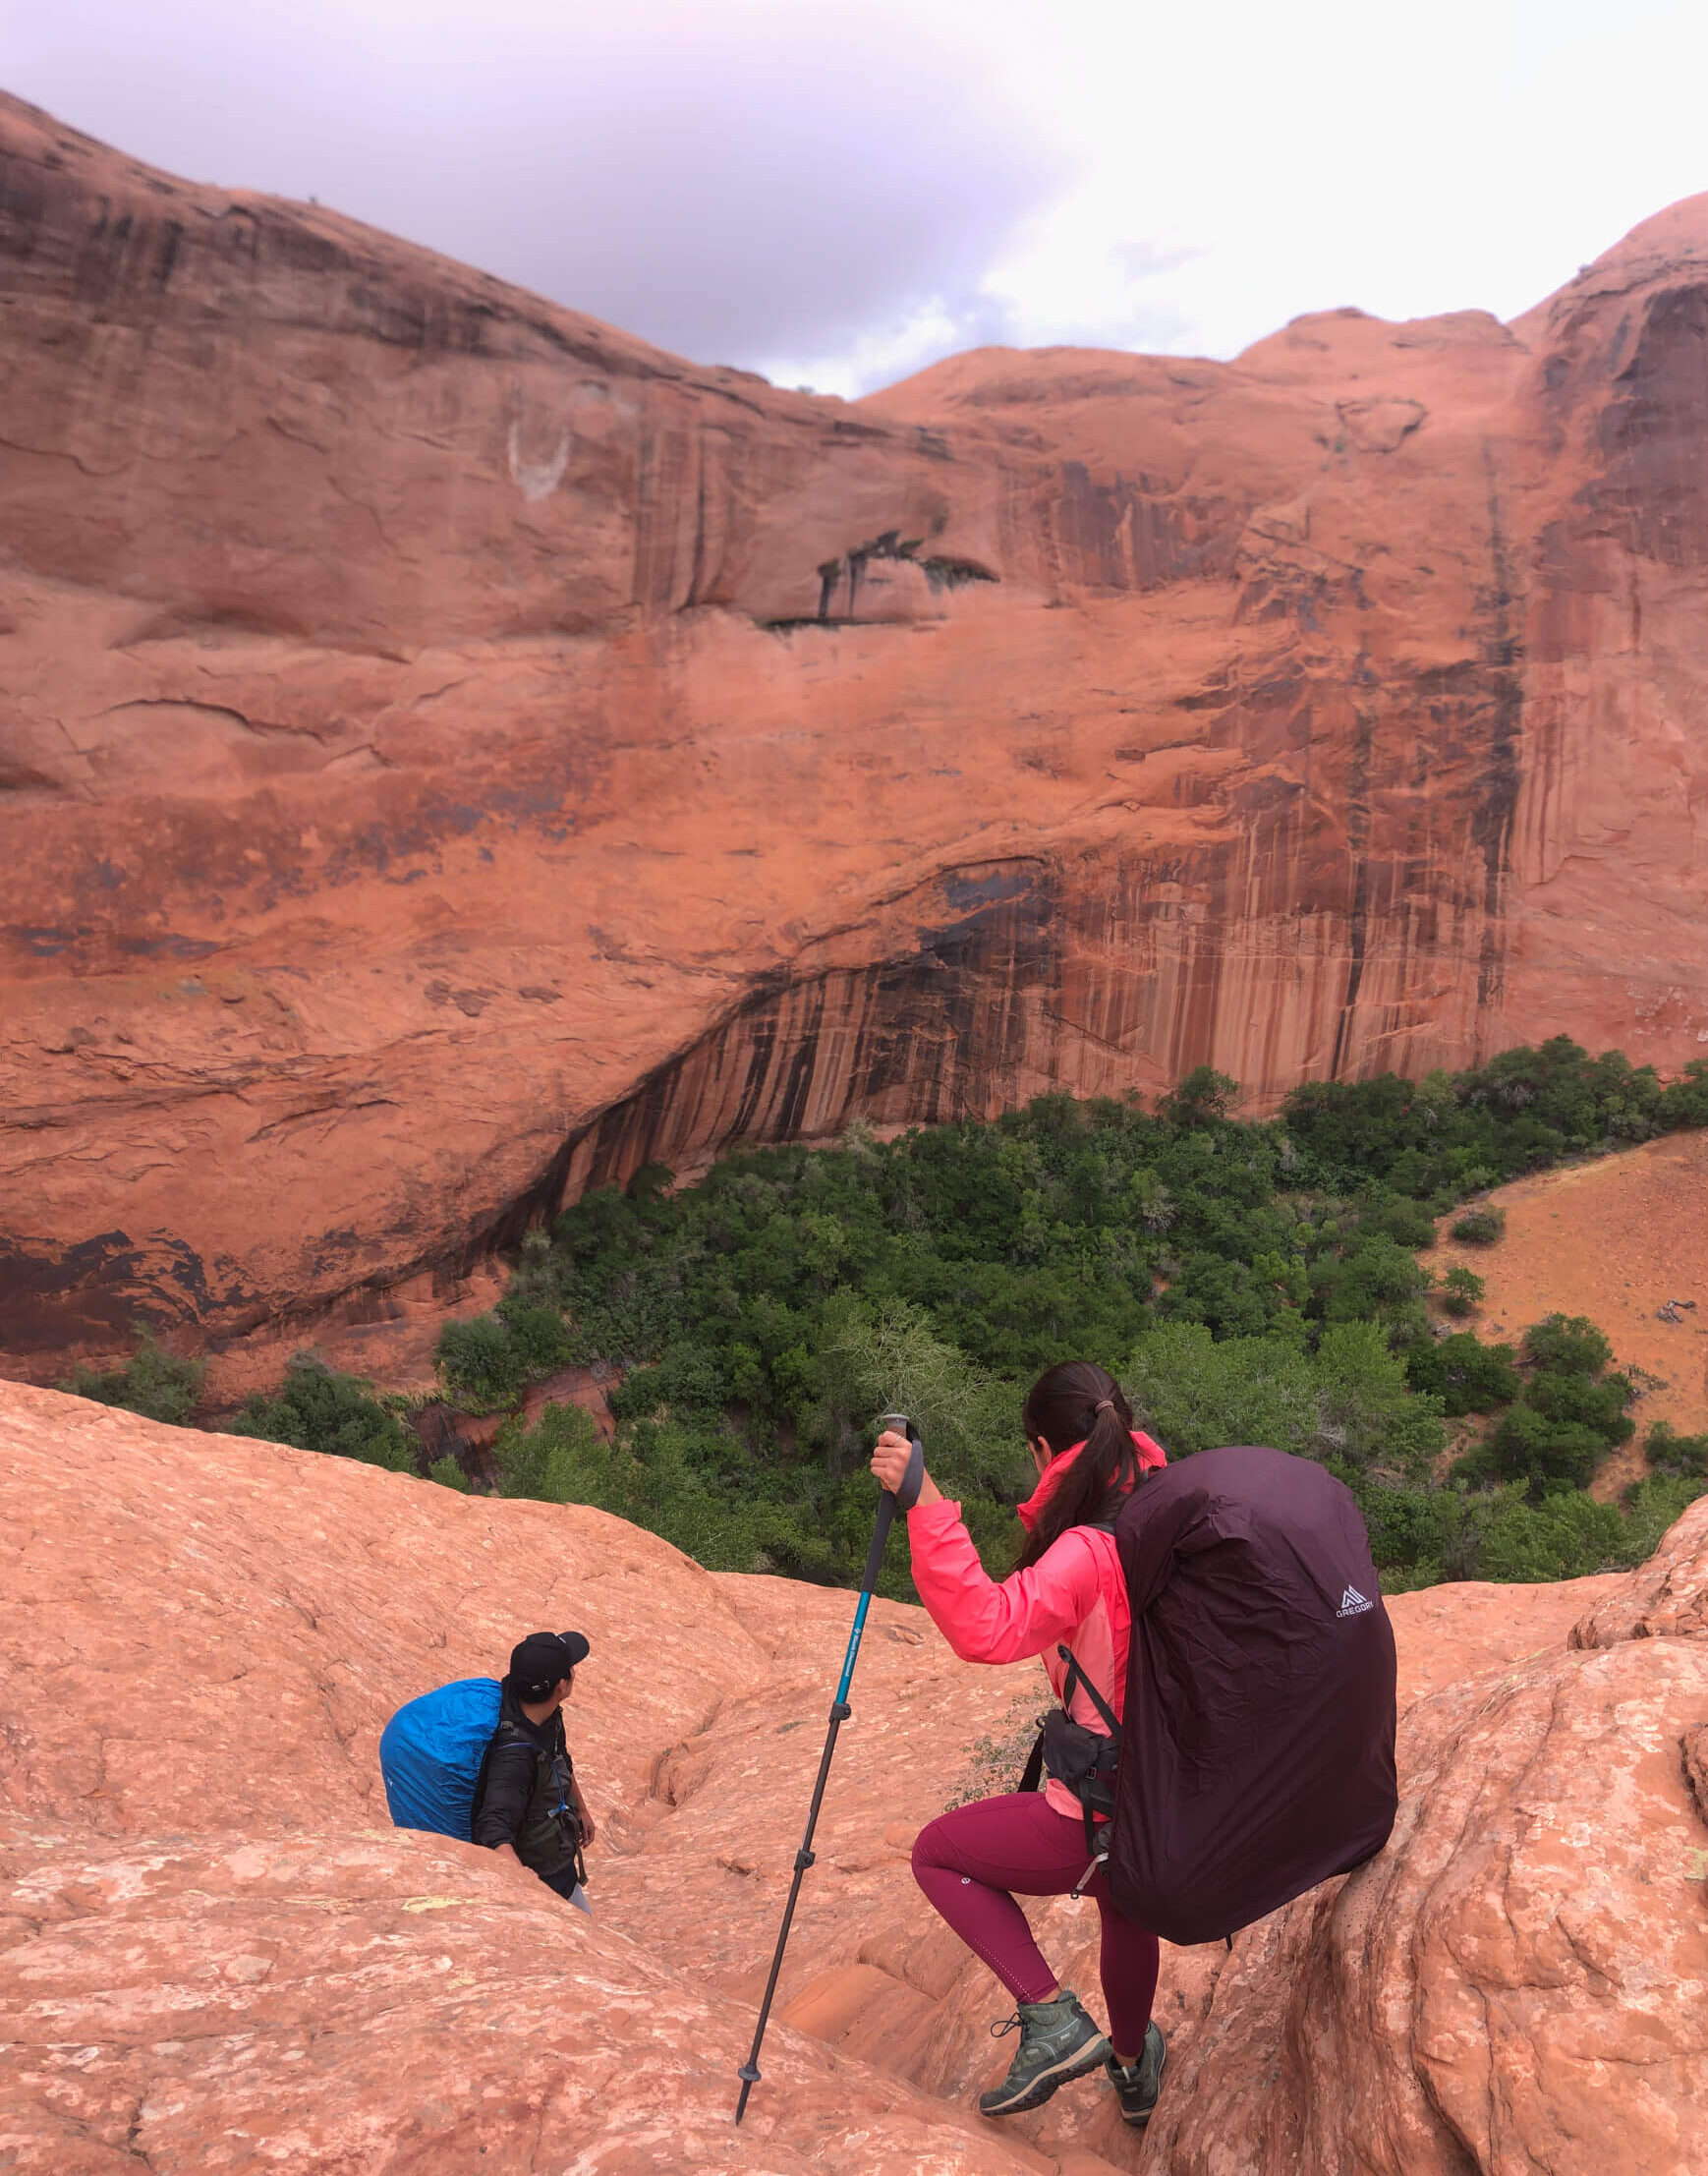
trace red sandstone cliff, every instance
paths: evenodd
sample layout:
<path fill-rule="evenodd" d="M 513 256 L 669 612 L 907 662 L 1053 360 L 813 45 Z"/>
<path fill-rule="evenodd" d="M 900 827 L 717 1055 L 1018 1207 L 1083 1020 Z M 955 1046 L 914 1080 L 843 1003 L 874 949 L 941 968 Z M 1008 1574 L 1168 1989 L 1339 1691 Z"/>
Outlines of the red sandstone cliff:
<path fill-rule="evenodd" d="M 1228 365 L 1067 351 L 972 354 L 854 407 L 696 367 L 319 209 L 186 186 L 0 100 L 0 848 L 4 853 L 0 1348 L 28 1370 L 114 1339 L 137 1310 L 218 1340 L 334 1303 L 379 1307 L 404 1279 L 462 1258 L 576 1186 L 658 1157 L 682 1169 L 726 1142 L 993 1110 L 1045 1086 L 1148 1090 L 1208 1059 L 1268 1100 L 1301 1077 L 1451 1062 L 1563 1029 L 1675 1068 L 1708 1038 L 1708 748 L 1696 724 L 1707 539 L 1708 199 L 1664 213 L 1512 328 L 1475 312 L 1395 326 L 1350 313 L 1302 319 Z"/>
<path fill-rule="evenodd" d="M 755 2097 L 740 2135 L 729 2120 L 814 1773 L 852 1598 L 773 1578 L 708 1575 L 656 1538 L 592 1510 L 469 1498 L 333 1458 L 162 1426 L 47 1391 L 0 1387 L 0 2165 L 30 2176 L 409 2176 L 754 2171 L 754 2176 L 1109 2176 L 1111 2168 L 1173 2176 L 1700 2176 L 1708 2081 L 1708 1499 L 1693 1508 L 1643 1571 L 1549 1587 L 1450 1586 L 1398 1598 L 1401 1807 L 1394 1841 L 1374 1862 L 1239 1933 L 1233 1948 L 1166 1949 L 1158 2014 L 1171 2040 L 1164 2096 L 1148 2135 L 1126 2133 L 1100 2078 L 1006 2126 L 982 2123 L 967 2103 L 1008 2061 L 986 2030 L 1007 2007 L 993 1978 L 928 1912 L 907 1867 L 913 1834 L 967 1778 L 971 1743 L 1038 1712 L 1037 1665 L 983 1670 L 957 1662 L 919 1609 L 875 1604 Z M 599 1829 L 591 1922 L 474 1847 L 390 1830 L 376 1778 L 377 1732 L 402 1698 L 500 1662 L 518 1627 L 573 1622 L 594 1640 L 570 1712 L 572 1744 Z M 1051 1899 L 1038 1906 L 1048 1951 L 1069 1984 L 1096 1989 L 1094 1908 Z"/>

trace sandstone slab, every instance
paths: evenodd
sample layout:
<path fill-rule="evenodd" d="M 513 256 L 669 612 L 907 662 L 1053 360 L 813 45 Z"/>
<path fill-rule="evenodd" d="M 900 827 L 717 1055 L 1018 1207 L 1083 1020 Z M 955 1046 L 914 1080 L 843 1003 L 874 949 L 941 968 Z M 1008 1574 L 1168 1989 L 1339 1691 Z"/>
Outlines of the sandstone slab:
<path fill-rule="evenodd" d="M 530 1875 L 503 1872 L 484 1851 L 389 1834 L 158 1840 L 131 1850 L 69 1830 L 30 1830 L 0 1840 L 0 2165 L 38 2176 L 112 2176 L 143 2166 L 158 2176 L 256 2176 L 263 2169 L 371 2176 L 469 2168 L 519 2176 L 691 2170 L 803 2176 L 810 2170 L 975 2172 L 982 2176 L 1053 2168 L 966 2115 L 780 2027 L 768 2044 L 766 2084 L 739 2134 L 732 2125 L 733 2070 L 745 2055 L 751 2018 L 625 1938 L 566 1908 Z"/>
<path fill-rule="evenodd" d="M 732 2137 L 729 2085 L 745 2055 L 848 1628 L 850 1597 L 769 1577 L 710 1576 L 663 1543 L 594 1511 L 476 1500 L 330 1458 L 168 1428 L 44 1391 L 0 1384 L 0 2147 L 21 2170 L 107 2176 L 143 2158 L 163 2176 L 280 2168 L 367 2176 L 467 2164 L 547 2176 L 691 2170 L 1157 2170 L 1179 2176 L 1366 2169 L 1384 2176 L 1568 2176 L 1602 2168 L 1696 2176 L 1708 2060 L 1707 1640 L 1699 1624 L 1708 1521 L 1699 1506 L 1642 1573 L 1546 1587 L 1443 1587 L 1393 1603 L 1402 1667 L 1401 1821 L 1381 1858 L 1216 1948 L 1165 1952 L 1158 2012 L 1171 2042 L 1167 2091 L 1144 2141 L 1129 2133 L 1095 2078 L 1006 2128 L 981 2123 L 970 2101 L 1005 2065 L 987 2029 L 1008 2006 L 993 1978 L 923 1907 L 906 1861 L 916 1828 L 1017 1749 L 1046 1695 L 1035 1665 L 984 1671 L 956 1662 L 919 1610 L 875 1605 L 749 2122 Z M 571 1741 L 598 1820 L 591 1921 L 474 1848 L 389 1830 L 376 1775 L 377 1734 L 393 1705 L 438 1682 L 494 1668 L 517 1629 L 580 1625 L 595 1643 L 570 1710 Z M 1048 1955 L 1096 2005 L 1096 1914 L 1058 1899 L 1032 1908 Z"/>
<path fill-rule="evenodd" d="M 1708 1634 L 1708 1499 L 1698 1499 L 1676 1523 L 1648 1563 L 1575 1621 L 1570 1633 L 1570 1646 L 1581 1649 L 1607 1647 L 1631 1639 L 1701 1638 Z"/>

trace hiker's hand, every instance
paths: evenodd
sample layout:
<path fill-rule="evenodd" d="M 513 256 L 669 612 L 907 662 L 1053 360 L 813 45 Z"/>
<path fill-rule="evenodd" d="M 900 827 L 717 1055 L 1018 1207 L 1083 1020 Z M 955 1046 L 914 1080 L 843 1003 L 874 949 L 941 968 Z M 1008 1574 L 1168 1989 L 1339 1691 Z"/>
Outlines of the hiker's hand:
<path fill-rule="evenodd" d="M 598 1829 L 585 1801 L 577 1794 L 577 1806 L 582 1832 L 582 1840 L 584 1847 L 591 1846 L 597 1842 Z"/>
<path fill-rule="evenodd" d="M 912 1446 L 907 1436 L 886 1430 L 879 1439 L 870 1462 L 872 1471 L 885 1490 L 892 1494 L 898 1490 L 906 1474 L 912 1452 Z M 927 1472 L 924 1477 L 917 1502 L 922 1505 L 941 1501 L 940 1493 Z"/>

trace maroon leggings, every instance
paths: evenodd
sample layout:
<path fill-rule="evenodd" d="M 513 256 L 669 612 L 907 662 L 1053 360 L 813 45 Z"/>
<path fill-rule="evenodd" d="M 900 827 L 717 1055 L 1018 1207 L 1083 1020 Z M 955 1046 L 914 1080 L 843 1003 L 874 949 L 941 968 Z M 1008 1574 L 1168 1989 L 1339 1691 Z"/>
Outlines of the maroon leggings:
<path fill-rule="evenodd" d="M 911 1861 L 916 1878 L 929 1901 L 966 1944 L 987 1964 L 1017 2002 L 1049 2000 L 1055 1983 L 1014 1894 L 1041 1896 L 1069 1893 L 1084 1871 L 1088 1861 L 1082 1820 L 1053 1809 L 1041 1793 L 1004 1795 L 969 1804 L 933 1821 L 915 1840 Z M 1100 1973 L 1114 2049 L 1130 2059 L 1141 2052 L 1160 1972 L 1158 1937 L 1115 1912 L 1101 1872 L 1084 1892 L 1097 1903 L 1102 1922 Z"/>

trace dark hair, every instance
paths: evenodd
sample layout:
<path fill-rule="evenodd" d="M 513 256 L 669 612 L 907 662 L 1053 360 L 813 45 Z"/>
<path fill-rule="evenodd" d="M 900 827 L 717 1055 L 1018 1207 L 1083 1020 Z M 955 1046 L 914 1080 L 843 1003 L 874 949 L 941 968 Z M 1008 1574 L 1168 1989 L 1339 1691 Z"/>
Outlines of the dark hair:
<path fill-rule="evenodd" d="M 1132 1434 L 1133 1414 L 1120 1387 L 1105 1369 L 1090 1361 L 1072 1360 L 1052 1367 L 1035 1383 L 1021 1409 L 1027 1439 L 1042 1438 L 1053 1456 L 1081 1442 L 1085 1446 L 1046 1501 L 1018 1558 L 1017 1570 L 1034 1565 L 1068 1528 L 1110 1517 L 1142 1477 Z"/>

